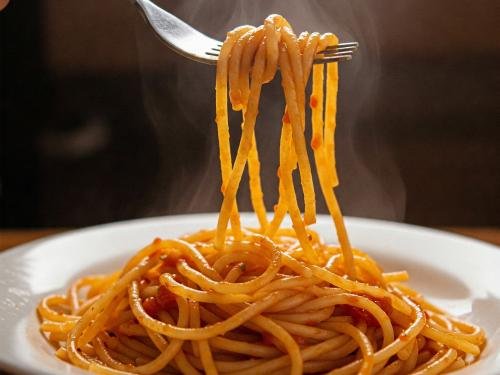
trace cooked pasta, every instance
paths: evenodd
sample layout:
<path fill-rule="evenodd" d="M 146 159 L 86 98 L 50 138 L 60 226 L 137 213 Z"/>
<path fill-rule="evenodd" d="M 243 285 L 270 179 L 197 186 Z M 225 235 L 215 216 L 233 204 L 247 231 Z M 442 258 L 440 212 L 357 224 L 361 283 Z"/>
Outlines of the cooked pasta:
<path fill-rule="evenodd" d="M 314 56 L 339 42 L 333 34 L 303 33 L 296 37 L 289 23 L 282 16 L 270 15 L 261 27 L 243 26 L 229 32 L 220 52 L 216 80 L 216 118 L 219 143 L 223 201 L 215 229 L 198 231 L 176 239 L 156 239 L 135 254 L 119 271 L 106 275 L 86 276 L 75 281 L 66 294 L 46 296 L 38 306 L 42 332 L 57 347 L 56 356 L 81 368 L 101 374 L 171 374 L 299 374 L 306 373 L 349 374 L 434 374 L 460 369 L 477 359 L 485 342 L 485 334 L 481 328 L 453 317 L 431 304 L 404 283 L 409 279 L 406 271 L 386 273 L 365 253 L 351 246 L 334 189 L 338 185 L 334 140 L 338 78 L 338 64 L 313 65 Z M 262 85 L 274 79 L 278 69 L 286 102 L 281 127 L 279 151 L 279 197 L 272 216 L 267 216 L 260 179 L 260 166 L 255 131 Z M 339 244 L 327 244 L 308 226 L 316 221 L 315 192 L 305 133 L 307 126 L 312 126 L 310 145 L 319 182 Z M 237 194 L 246 166 L 248 170 L 251 201 L 259 223 L 255 229 L 241 226 L 237 202 Z M 236 157 L 232 160 L 229 140 L 228 97 L 233 110 L 242 112 L 242 132 Z M 299 174 L 304 201 L 298 202 L 293 179 L 294 173 Z M 281 225 L 287 214 L 292 221 L 292 229 Z M 306 97 L 306 85 L 312 78 L 312 94 Z M 306 105 L 311 109 L 311 121 L 306 121 Z"/>

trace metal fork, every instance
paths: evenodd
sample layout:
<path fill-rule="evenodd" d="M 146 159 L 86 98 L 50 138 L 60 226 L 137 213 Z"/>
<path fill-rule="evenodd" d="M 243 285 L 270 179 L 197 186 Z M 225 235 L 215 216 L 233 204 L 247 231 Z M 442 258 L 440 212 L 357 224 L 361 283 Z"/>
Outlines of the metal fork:
<path fill-rule="evenodd" d="M 163 9 L 159 7 L 149 0 L 133 0 L 149 24 L 160 38 L 170 48 L 181 55 L 192 60 L 207 64 L 216 65 L 222 44 L 223 43 L 205 35 Z M 314 63 L 325 63 L 343 60 L 350 60 L 354 52 L 358 47 L 358 42 L 350 42 L 346 43 L 341 43 L 334 47 L 328 48 L 315 56 Z"/>

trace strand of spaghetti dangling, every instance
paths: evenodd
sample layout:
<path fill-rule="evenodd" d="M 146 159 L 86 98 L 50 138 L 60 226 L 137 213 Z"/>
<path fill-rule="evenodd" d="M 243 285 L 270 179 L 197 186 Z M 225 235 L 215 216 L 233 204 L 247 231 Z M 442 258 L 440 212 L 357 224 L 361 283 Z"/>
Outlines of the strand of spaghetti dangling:
<path fill-rule="evenodd" d="M 286 46 L 287 61 L 285 63 L 280 50 L 280 67 L 282 70 L 282 77 L 283 81 L 287 81 L 287 89 L 285 89 L 285 96 L 289 114 L 292 125 L 292 137 L 299 167 L 300 179 L 304 196 L 304 220 L 305 225 L 316 223 L 316 214 L 315 195 L 311 169 L 307 153 L 304 133 L 305 125 L 305 96 L 304 75 L 302 67 L 301 56 L 297 39 L 291 28 L 284 26 L 281 30 L 282 41 L 281 46 Z M 285 80 L 283 77 L 283 63 L 289 64 L 290 68 L 290 76 Z M 296 105 L 296 110 L 291 108 L 292 103 Z M 287 90 L 289 94 L 288 99 L 286 94 Z"/>
<path fill-rule="evenodd" d="M 274 77 L 278 68 L 279 52 L 279 44 L 281 40 L 281 27 L 286 26 L 290 27 L 288 21 L 281 16 L 273 14 L 267 17 L 264 22 L 263 29 L 266 40 L 266 67 L 263 78 L 264 83 L 270 82 Z M 281 176 L 280 175 L 280 167 L 277 172 L 279 180 L 279 199 L 274 208 L 274 216 L 264 233 L 271 238 L 276 234 L 287 212 L 287 204 Z M 289 141 L 283 134 L 283 129 L 280 139 L 280 160 L 284 160 L 282 153 L 284 147 L 284 143 Z M 290 152 L 292 153 L 292 163 L 295 169 L 296 162 L 296 158 L 293 147 Z M 286 108 L 282 121 L 282 129 L 284 128 L 287 115 Z"/>
<path fill-rule="evenodd" d="M 254 45 L 263 38 L 265 43 L 265 68 L 262 79 L 262 83 L 269 82 L 274 76 L 278 67 L 278 44 L 281 38 L 280 33 L 280 27 L 289 25 L 287 21 L 282 17 L 277 15 L 272 15 L 265 19 L 264 26 L 256 29 L 252 38 L 245 40 L 249 46 L 245 50 L 243 54 L 242 69 L 242 73 L 250 72 L 251 62 L 254 56 L 253 51 L 255 50 Z M 220 215 L 219 220 L 215 244 L 219 246 L 223 247 L 222 238 L 225 234 L 227 223 L 226 219 Z M 246 99 L 243 101 L 248 102 L 251 90 L 247 90 L 248 84 L 248 79 L 243 79 L 238 82 L 241 84 L 241 99 Z M 238 102 L 240 93 L 235 90 L 232 100 Z M 235 77 L 232 81 L 233 85 L 237 81 Z M 255 74 L 252 70 L 252 82 Z M 265 216 L 260 213 L 260 217 Z M 236 63 L 233 68 L 238 66 Z M 264 220 L 260 219 L 261 223 Z"/>
<path fill-rule="evenodd" d="M 284 128 L 283 128 L 286 147 L 290 142 L 286 141 L 289 138 L 293 139 L 290 146 L 295 148 L 295 151 L 299 160 L 299 167 L 301 158 L 305 167 L 309 169 L 309 162 L 307 158 L 307 152 L 305 149 L 305 140 L 301 124 L 301 116 L 295 87 L 293 78 L 292 68 L 289 60 L 288 45 L 283 43 L 280 48 L 279 62 L 281 71 L 283 91 L 284 91 L 290 123 L 284 122 Z M 297 202 L 293 180 L 293 165 L 291 161 L 290 153 L 288 150 L 285 162 L 280 165 L 280 175 L 284 190 L 289 214 L 295 231 L 305 255 L 309 262 L 313 264 L 317 263 L 317 257 L 308 238 L 306 227 L 306 221 L 302 219 Z M 300 174 L 302 182 L 305 176 Z M 302 86 L 302 77 L 300 77 L 301 83 Z"/>
<path fill-rule="evenodd" d="M 271 15 L 264 21 L 264 26 L 267 42 L 266 46 L 267 52 L 267 60 L 265 76 L 265 83 L 273 78 L 279 62 L 279 47 L 283 42 L 288 44 L 290 49 L 298 53 L 299 51 L 299 45 L 290 25 L 281 15 Z M 315 222 L 315 213 L 314 190 L 312 184 L 312 178 L 307 171 L 305 159 L 302 156 L 299 166 L 302 175 L 306 175 L 301 181 L 303 186 L 304 194 L 304 211 L 305 222 L 309 224 Z M 292 68 L 294 81 L 298 94 L 299 110 L 302 116 L 302 129 L 305 125 L 304 118 L 304 89 L 301 87 L 302 67 L 300 63 L 299 53 L 292 57 Z M 268 69 L 272 72 L 267 77 Z M 285 117 L 287 112 L 285 108 Z"/>
<path fill-rule="evenodd" d="M 234 110 L 244 110 L 248 92 L 247 88 L 248 84 L 247 74 L 249 66 L 249 58 L 252 54 L 251 38 L 259 41 L 263 32 L 266 34 L 266 51 L 267 57 L 264 81 L 268 81 L 273 78 L 278 65 L 277 60 L 276 48 L 281 40 L 281 27 L 289 27 L 289 23 L 280 16 L 272 15 L 266 19 L 264 27 L 249 31 L 239 38 L 231 54 L 231 66 L 229 70 L 230 96 Z M 252 203 L 259 219 L 261 228 L 265 231 L 267 224 L 259 175 L 259 168 L 255 142 L 253 142 L 248 161 Z M 305 223 L 311 223 L 315 221 L 315 202 L 310 169 L 302 156 L 301 161 L 301 175 L 305 174 L 307 178 L 302 178 L 305 200 Z M 270 230 L 265 232 L 273 235 L 279 227 L 286 212 L 285 199 L 281 199 L 277 209 L 278 213 L 272 221 Z M 305 125 L 304 87 L 298 87 L 299 97 L 298 101 L 302 120 L 302 130 Z M 293 66 L 295 70 L 295 83 L 300 86 L 302 73 L 299 59 L 295 59 Z M 297 43 L 291 29 L 285 30 L 287 42 L 292 45 L 292 49 L 296 53 Z M 249 52 L 241 63 L 241 76 L 239 68 L 241 51 L 244 47 Z M 291 161 L 295 168 L 296 158 L 294 154 Z M 280 193 L 283 193 L 283 187 L 280 181 Z M 246 45 L 250 43 L 250 48 Z"/>
<path fill-rule="evenodd" d="M 327 120 L 323 121 L 323 99 L 321 101 L 321 107 L 317 108 L 317 94 L 312 96 L 311 105 L 317 114 L 313 114 L 313 120 L 316 124 L 313 128 L 313 139 L 311 144 L 315 153 L 315 160 L 317 169 L 325 170 L 325 175 L 329 176 L 328 181 L 323 181 L 321 187 L 326 203 L 335 225 L 343 254 L 345 272 L 352 278 L 355 278 L 355 272 L 352 251 L 338 203 L 333 190 L 338 183 L 335 167 L 334 148 L 334 137 L 336 108 L 336 86 L 338 82 L 338 74 L 336 64 L 330 64 L 327 85 L 327 99 L 331 98 L 326 113 Z M 303 74 L 303 86 L 305 90 L 314 56 L 318 50 L 322 50 L 328 46 L 338 44 L 337 38 L 330 33 L 320 37 L 318 33 L 311 34 L 302 33 L 298 41 L 302 56 L 302 72 L 308 72 Z M 286 213 L 284 206 L 284 199 L 280 199 L 275 209 L 275 214 L 269 231 L 265 234 L 273 236 Z M 324 78 L 321 70 L 321 80 L 315 80 L 316 86 L 321 89 L 321 99 L 323 96 L 322 91 Z M 286 110 L 283 122 L 283 127 L 290 119 Z M 325 128 L 325 136 L 328 140 L 323 145 L 323 124 Z M 315 66 L 316 75 L 323 66 Z M 282 182 L 280 178 L 280 193 L 282 188 Z M 298 218 L 294 215 L 296 222 Z M 318 124 L 321 131 L 318 131 Z M 285 35 L 290 36 L 290 32 Z M 284 143 L 282 138 L 280 143 Z"/>
<path fill-rule="evenodd" d="M 287 206 L 285 198 L 284 199 L 285 194 L 283 189 L 283 184 L 280 178 L 278 189 L 279 193 L 279 199 L 277 203 L 274 208 L 274 216 L 265 234 L 270 237 L 274 237 L 282 222 L 287 212 Z M 309 35 L 308 31 L 300 34 L 298 39 L 299 49 L 303 55 L 305 44 Z M 290 123 L 290 122 L 286 106 L 285 111 L 282 120 L 282 130 L 286 125 L 283 123 Z M 304 58 L 303 56 L 302 66 L 305 76 L 309 77 L 309 71 L 304 63 Z M 283 148 L 283 142 L 285 142 L 285 138 L 282 131 L 280 139 L 280 150 L 284 149 Z M 296 160 L 296 156 L 292 149 L 293 154 L 292 156 L 292 160 Z M 308 79 L 308 78 L 304 78 L 304 88 L 306 84 Z M 280 177 L 280 170 L 278 168 L 278 177 Z M 296 162 L 293 163 L 295 166 Z"/>
<path fill-rule="evenodd" d="M 216 79 L 216 118 L 219 148 L 219 155 L 221 167 L 221 171 L 222 183 L 221 190 L 224 196 L 232 168 L 232 161 L 230 145 L 230 137 L 228 120 L 227 97 L 228 63 L 231 51 L 238 38 L 252 28 L 251 26 L 241 26 L 228 33 L 227 37 L 221 49 L 219 59 L 217 66 Z M 232 228 L 236 238 L 241 238 L 241 225 L 237 205 L 235 201 L 230 214 Z"/>
<path fill-rule="evenodd" d="M 240 37 L 231 51 L 229 72 L 229 97 L 234 111 L 242 111 L 243 117 L 245 117 L 248 101 L 250 91 L 249 86 L 249 79 L 252 60 L 255 55 L 256 50 L 263 37 L 263 26 L 248 31 Z M 260 166 L 256 138 L 254 133 L 251 146 L 247 161 L 248 165 L 249 182 L 251 202 L 260 224 L 261 232 L 265 232 L 268 226 L 267 217 L 260 177 Z"/>
<path fill-rule="evenodd" d="M 299 167 L 301 174 L 301 181 L 304 192 L 305 205 L 304 220 L 297 213 L 298 207 L 292 178 L 290 184 L 284 183 L 280 175 L 280 192 L 285 194 L 286 199 L 281 199 L 276 208 L 276 214 L 271 224 L 269 231 L 265 231 L 267 224 L 265 217 L 265 209 L 260 181 L 258 160 L 256 150 L 255 136 L 253 132 L 251 147 L 247 156 L 253 188 L 251 192 L 252 202 L 259 218 L 262 230 L 267 234 L 271 235 L 277 230 L 286 212 L 282 203 L 286 202 L 288 211 L 292 210 L 296 213 L 290 215 L 294 224 L 300 234 L 301 244 L 310 261 L 315 257 L 307 238 L 306 225 L 315 221 L 315 203 L 314 192 L 303 132 L 305 125 L 304 119 L 305 109 L 305 86 L 309 76 L 303 72 L 310 71 L 315 50 L 309 46 L 307 54 L 303 54 L 310 38 L 308 34 L 302 34 L 298 41 L 280 16 L 270 16 L 262 29 L 247 28 L 237 40 L 229 73 L 231 89 L 230 96 L 234 109 L 246 112 L 245 105 L 247 101 L 245 79 L 241 79 L 239 68 L 241 64 L 249 71 L 251 53 L 247 53 L 246 66 L 240 63 L 241 52 L 253 35 L 255 41 L 260 40 L 262 32 L 266 34 L 266 70 L 274 66 L 273 46 L 276 40 L 280 46 L 284 43 L 291 52 L 287 55 L 292 56 L 290 63 L 290 77 L 293 82 L 287 89 L 294 89 L 295 95 L 289 93 L 289 98 L 296 103 L 298 115 L 298 122 L 302 131 L 296 126 L 292 136 L 294 144 L 293 150 L 299 163 Z M 346 272 L 349 276 L 354 277 L 354 270 L 352 254 L 337 200 L 334 194 L 326 192 L 323 184 L 322 189 L 330 212 L 334 221 L 343 253 Z M 332 168 L 330 183 L 332 189 L 336 180 L 333 144 L 333 132 L 335 128 L 334 119 L 325 121 L 325 134 L 332 134 L 331 141 L 326 142 L 330 146 L 331 151 L 325 152 Z M 333 35 L 329 34 L 321 39 L 324 46 L 332 42 Z M 328 88 L 327 97 L 332 91 L 332 79 L 328 79 L 327 84 Z M 311 43 L 318 45 L 318 34 L 311 38 Z M 294 156 L 288 162 L 292 165 L 291 174 L 295 167 Z M 331 105 L 327 110 L 327 118 L 332 119 Z M 225 234 L 225 228 L 218 230 L 220 239 Z M 275 75 L 265 71 L 270 79 Z M 291 168 L 280 168 L 280 174 L 284 171 Z M 329 77 L 335 77 L 329 73 Z M 286 128 L 286 120 L 283 124 Z M 281 55 L 279 61 L 281 66 Z"/>
<path fill-rule="evenodd" d="M 278 45 L 279 49 L 278 63 L 282 71 L 282 83 L 285 94 L 287 105 L 282 123 L 282 134 L 280 142 L 280 165 L 278 170 L 280 199 L 275 207 L 275 215 L 266 234 L 272 236 L 277 230 L 287 211 L 289 212 L 293 225 L 305 254 L 309 261 L 315 263 L 317 259 L 308 238 L 306 225 L 315 222 L 315 197 L 312 176 L 305 146 L 304 130 L 305 126 L 304 86 L 303 73 L 300 56 L 299 44 L 289 25 L 282 17 L 273 15 L 266 19 L 265 27 L 270 39 L 278 42 L 271 45 L 269 58 L 271 62 L 275 61 L 274 54 Z M 292 177 L 297 161 L 299 165 L 300 179 L 304 194 L 304 220 L 301 218 Z M 293 111 L 295 125 L 290 121 L 290 111 Z M 271 34 L 270 30 L 274 27 L 275 32 Z M 287 72 L 283 72 L 286 63 Z M 289 147 L 290 141 L 294 144 Z M 287 74 L 286 79 L 283 74 Z M 292 104 L 293 109 L 289 109 Z"/>
<path fill-rule="evenodd" d="M 326 110 L 323 105 L 324 101 L 323 87 L 324 77 L 324 65 L 313 65 L 313 75 L 312 92 L 310 100 L 310 105 L 312 113 L 312 135 L 311 146 L 313 150 L 318 177 L 323 195 L 336 229 L 343 256 L 345 273 L 354 280 L 356 275 L 352 250 L 339 205 L 334 192 L 334 187 L 338 185 L 338 179 L 336 169 L 334 136 L 336 123 L 336 112 L 338 77 L 338 63 L 329 63 L 327 67 L 327 79 Z M 323 50 L 328 46 L 338 45 L 338 39 L 332 34 L 323 34 L 319 39 L 315 36 L 311 43 L 315 44 L 315 52 Z"/>
<path fill-rule="evenodd" d="M 326 120 L 323 122 L 323 84 L 324 78 L 323 73 L 324 65 L 313 66 L 314 57 L 318 51 L 323 51 L 326 47 L 338 45 L 337 37 L 329 33 L 322 35 L 315 33 L 310 34 L 304 31 L 299 38 L 299 45 L 301 45 L 302 59 L 302 64 L 304 75 L 304 89 L 307 84 L 312 67 L 320 77 L 312 83 L 316 83 L 316 91 L 320 91 L 321 101 L 316 97 L 313 89 L 313 95 L 311 95 L 310 106 L 315 113 L 311 115 L 313 119 L 313 135 L 311 143 L 314 153 L 318 177 L 328 175 L 330 189 L 326 188 L 326 183 L 320 185 L 335 226 L 343 254 L 345 272 L 352 278 L 356 278 L 352 251 L 343 219 L 333 188 L 338 185 L 338 179 L 336 171 L 336 166 L 334 137 L 336 124 L 336 111 L 338 84 L 338 63 L 327 64 L 327 97 Z M 325 139 L 323 144 L 323 123 L 324 125 L 324 135 Z M 319 173 L 320 167 L 326 173 Z M 323 153 L 326 157 L 321 161 Z M 321 106 L 317 108 L 319 101 Z M 318 124 L 314 124 L 314 119 Z"/>
<path fill-rule="evenodd" d="M 272 80 L 277 70 L 279 55 L 279 44 L 281 37 L 280 27 L 285 26 L 290 26 L 287 20 L 280 16 L 274 14 L 267 17 L 264 22 L 264 29 L 266 37 L 266 70 L 264 74 L 264 81 L 268 82 Z M 280 167 L 279 167 L 277 172 L 279 180 L 279 199 L 274 208 L 274 216 L 265 234 L 272 238 L 280 226 L 287 212 L 287 205 L 285 197 L 284 189 L 280 171 Z M 282 120 L 282 131 L 280 139 L 280 166 L 282 165 L 282 151 L 284 148 L 284 142 L 288 141 L 284 136 L 285 120 L 285 116 L 287 116 L 287 112 L 285 107 L 285 113 Z"/>
<path fill-rule="evenodd" d="M 256 53 L 255 62 L 253 66 L 247 109 L 244 114 L 241 139 L 238 148 L 237 154 L 226 188 L 218 220 L 216 234 L 214 244 L 216 249 L 223 249 L 225 242 L 225 236 L 230 214 L 233 209 L 236 196 L 243 172 L 251 149 L 258 109 L 262 84 L 263 84 L 262 78 L 265 67 L 265 43 L 262 41 Z"/>
<path fill-rule="evenodd" d="M 282 162 L 286 159 L 282 155 L 284 149 L 285 149 L 284 143 L 289 141 L 285 139 L 286 135 L 284 134 L 285 128 L 285 121 L 289 123 L 289 119 L 285 119 L 285 114 L 282 120 L 282 129 L 280 137 L 280 148 L 279 146 L 280 154 L 280 165 L 278 168 L 277 173 L 279 180 L 278 187 L 279 197 L 277 202 L 274 207 L 274 215 L 265 233 L 267 237 L 273 238 L 280 227 L 288 211 L 283 184 L 281 173 L 281 166 L 285 164 Z"/>
<path fill-rule="evenodd" d="M 267 58 L 266 67 L 267 79 L 272 79 L 279 64 L 281 66 L 281 56 L 277 56 L 278 48 L 286 42 L 291 50 L 292 62 L 290 71 L 291 84 L 286 86 L 285 90 L 291 90 L 288 100 L 293 100 L 298 112 L 298 119 L 295 134 L 287 129 L 287 122 L 283 120 L 283 133 L 280 143 L 280 165 L 279 169 L 280 185 L 280 200 L 275 210 L 276 214 L 270 225 L 270 230 L 266 231 L 266 235 L 273 235 L 279 227 L 286 212 L 285 203 L 290 214 L 294 226 L 298 232 L 301 244 L 307 257 L 311 262 L 315 262 L 315 256 L 307 235 L 306 224 L 315 222 L 315 199 L 311 173 L 305 145 L 303 133 L 305 127 L 304 116 L 305 109 L 304 102 L 304 91 L 303 76 L 298 43 L 295 36 L 291 30 L 287 21 L 280 16 L 272 15 L 266 19 L 264 26 L 266 37 L 266 46 Z M 304 193 L 304 221 L 302 220 L 298 206 L 292 175 L 298 160 L 302 185 Z M 287 148 L 288 152 L 284 152 L 284 143 L 294 141 L 294 147 Z"/>

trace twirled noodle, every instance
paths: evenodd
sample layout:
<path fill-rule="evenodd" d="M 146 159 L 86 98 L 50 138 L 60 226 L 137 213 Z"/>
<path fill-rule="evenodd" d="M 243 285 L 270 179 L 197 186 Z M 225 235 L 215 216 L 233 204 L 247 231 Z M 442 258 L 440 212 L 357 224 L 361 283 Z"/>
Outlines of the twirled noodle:
<path fill-rule="evenodd" d="M 481 328 L 448 315 L 403 283 L 409 279 L 406 271 L 384 273 L 375 261 L 362 251 L 351 247 L 334 189 L 338 185 L 334 141 L 338 71 L 337 63 L 329 63 L 326 72 L 326 96 L 324 92 L 325 67 L 312 64 L 316 54 L 339 43 L 333 34 L 303 33 L 297 38 L 288 22 L 280 15 L 270 15 L 260 27 L 242 26 L 230 32 L 221 49 L 216 75 L 216 113 L 222 181 L 223 202 L 216 228 L 187 234 L 179 239 L 156 239 L 132 256 L 121 270 L 108 275 L 86 276 L 75 281 L 66 294 L 57 294 L 44 297 L 38 307 L 42 330 L 57 349 L 57 357 L 99 374 L 160 373 L 251 375 L 263 373 L 282 374 L 321 373 L 334 374 L 434 374 L 462 368 L 478 357 L 485 342 L 485 334 Z M 278 186 L 279 196 L 272 219 L 267 217 L 260 179 L 260 166 L 255 131 L 262 86 L 274 78 L 279 68 L 286 104 L 283 115 L 279 151 Z M 327 244 L 308 225 L 316 221 L 315 195 L 306 139 L 306 101 L 311 109 L 311 146 L 321 191 L 335 227 L 339 244 Z M 244 168 L 248 167 L 251 200 L 259 222 L 259 228 L 242 228 L 237 206 L 237 195 Z M 242 113 L 242 133 L 236 158 L 232 161 L 229 139 L 228 95 L 233 109 Z M 297 170 L 304 195 L 304 216 L 300 210 L 293 178 Z M 287 213 L 292 221 L 292 228 L 280 227 Z M 306 99 L 306 88 L 312 72 L 312 94 Z"/>

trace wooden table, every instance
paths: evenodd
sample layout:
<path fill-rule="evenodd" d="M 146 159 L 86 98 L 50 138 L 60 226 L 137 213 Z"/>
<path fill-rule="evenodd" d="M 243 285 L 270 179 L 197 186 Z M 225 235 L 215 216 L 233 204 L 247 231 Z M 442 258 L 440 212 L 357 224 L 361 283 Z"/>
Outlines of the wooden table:
<path fill-rule="evenodd" d="M 69 230 L 66 228 L 47 228 L 45 229 L 4 229 L 0 230 L 0 251 L 43 237 Z M 492 227 L 445 227 L 440 229 L 456 233 L 471 237 L 500 246 L 500 228 Z"/>

